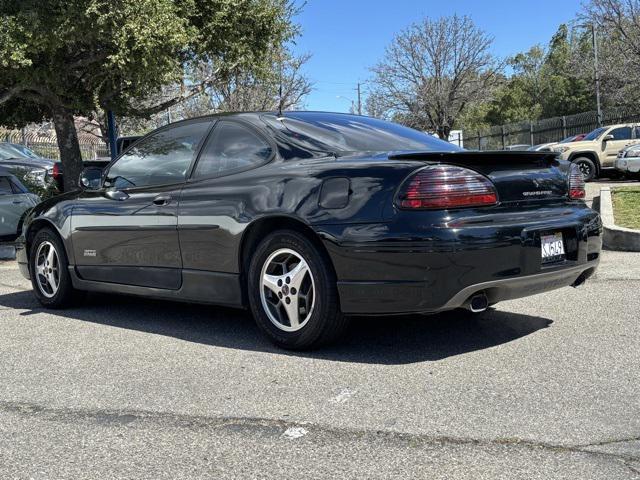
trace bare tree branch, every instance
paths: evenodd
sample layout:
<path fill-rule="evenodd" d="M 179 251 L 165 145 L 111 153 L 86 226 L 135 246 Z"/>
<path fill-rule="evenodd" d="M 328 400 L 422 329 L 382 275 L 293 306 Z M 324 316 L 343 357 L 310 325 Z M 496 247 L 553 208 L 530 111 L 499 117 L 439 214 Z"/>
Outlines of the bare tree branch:
<path fill-rule="evenodd" d="M 387 49 L 384 59 L 372 69 L 375 76 L 373 82 L 374 87 L 372 100 L 368 104 L 379 114 L 386 109 L 382 116 L 394 117 L 416 128 L 437 132 L 441 138 L 447 138 L 457 119 L 467 104 L 486 99 L 497 80 L 497 75 L 502 67 L 489 52 L 493 40 L 474 25 L 470 18 L 454 16 L 435 20 L 427 19 L 413 25 L 396 36 Z"/>

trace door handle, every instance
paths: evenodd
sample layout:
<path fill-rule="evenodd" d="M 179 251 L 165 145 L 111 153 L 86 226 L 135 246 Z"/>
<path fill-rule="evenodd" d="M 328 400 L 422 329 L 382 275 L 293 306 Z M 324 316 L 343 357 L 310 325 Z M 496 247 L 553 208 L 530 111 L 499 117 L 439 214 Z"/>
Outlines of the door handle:
<path fill-rule="evenodd" d="M 159 206 L 164 206 L 169 204 L 171 200 L 171 196 L 169 195 L 159 195 L 153 199 L 153 204 Z"/>
<path fill-rule="evenodd" d="M 24 202 L 19 200 L 15 200 L 12 202 L 15 206 L 16 205 L 24 204 Z"/>

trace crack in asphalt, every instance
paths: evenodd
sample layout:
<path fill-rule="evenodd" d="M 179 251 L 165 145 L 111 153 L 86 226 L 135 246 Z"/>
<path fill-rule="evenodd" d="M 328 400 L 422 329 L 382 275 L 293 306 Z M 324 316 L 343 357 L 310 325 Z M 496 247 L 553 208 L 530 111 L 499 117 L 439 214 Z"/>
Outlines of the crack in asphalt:
<path fill-rule="evenodd" d="M 635 473 L 640 474 L 635 462 L 640 461 L 640 454 L 633 455 L 590 450 L 590 448 L 634 441 L 640 441 L 640 435 L 616 439 L 611 439 L 587 444 L 567 445 L 517 438 L 502 438 L 486 439 L 441 435 L 419 434 L 387 430 L 344 428 L 299 421 L 253 417 L 212 416 L 179 414 L 167 412 L 143 411 L 120 411 L 104 409 L 94 409 L 50 408 L 42 405 L 24 402 L 0 401 L 0 412 L 28 417 L 38 417 L 46 421 L 68 423 L 86 422 L 104 427 L 115 428 L 129 426 L 135 422 L 146 423 L 154 423 L 159 426 L 163 424 L 178 428 L 208 428 L 223 429 L 233 433 L 241 433 L 245 430 L 281 437 L 290 428 L 305 428 L 307 438 L 314 433 L 332 435 L 343 439 L 361 441 L 367 438 L 405 444 L 408 447 L 460 445 L 483 447 L 499 446 L 529 449 L 541 449 L 551 453 L 577 453 L 617 461 L 622 461 L 627 468 Z"/>

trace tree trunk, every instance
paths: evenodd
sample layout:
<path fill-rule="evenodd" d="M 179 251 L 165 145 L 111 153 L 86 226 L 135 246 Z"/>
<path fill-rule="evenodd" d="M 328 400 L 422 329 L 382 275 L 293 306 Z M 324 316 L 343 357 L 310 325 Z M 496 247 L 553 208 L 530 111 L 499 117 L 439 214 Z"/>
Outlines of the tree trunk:
<path fill-rule="evenodd" d="M 77 189 L 79 176 L 83 168 L 81 152 L 73 116 L 71 112 L 63 107 L 58 107 L 53 112 L 53 118 L 62 165 L 64 185 L 64 192 Z"/>
<path fill-rule="evenodd" d="M 449 140 L 449 137 L 451 129 L 449 126 L 440 126 L 438 127 L 437 128 L 437 133 L 440 139 L 447 141 Z"/>

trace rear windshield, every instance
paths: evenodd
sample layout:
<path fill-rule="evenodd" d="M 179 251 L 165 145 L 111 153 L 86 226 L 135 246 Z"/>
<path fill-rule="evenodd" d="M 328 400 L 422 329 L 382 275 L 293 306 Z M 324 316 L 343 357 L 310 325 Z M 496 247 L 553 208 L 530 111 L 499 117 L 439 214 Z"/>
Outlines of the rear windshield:
<path fill-rule="evenodd" d="M 334 152 L 371 152 L 404 150 L 441 151 L 447 152 L 460 150 L 460 148 L 426 133 L 397 124 L 372 118 L 353 115 L 331 114 L 308 112 L 285 113 L 285 117 L 277 117 L 271 115 L 263 117 L 265 121 L 294 143 L 302 144 L 304 148 L 317 151 Z"/>

